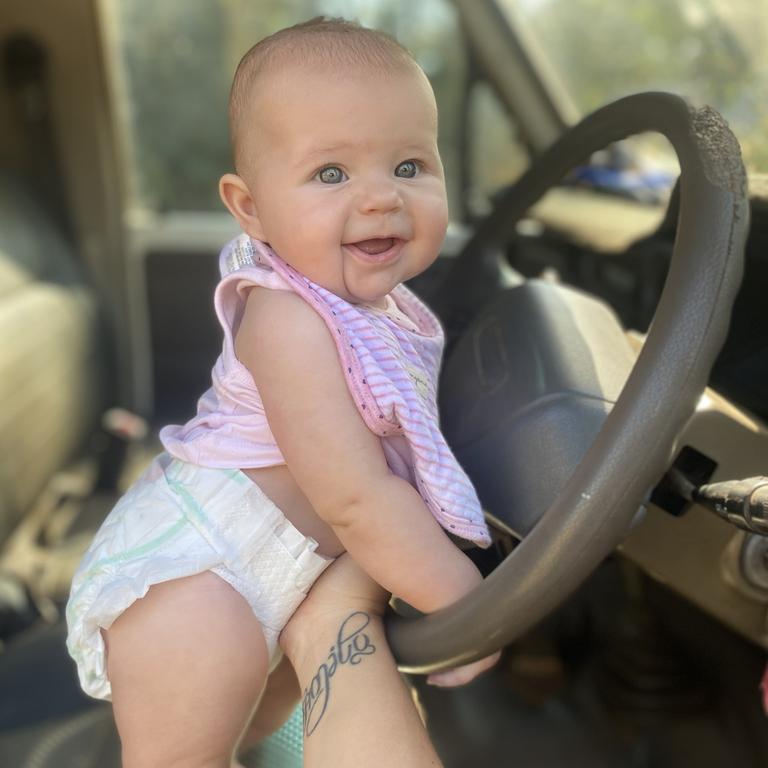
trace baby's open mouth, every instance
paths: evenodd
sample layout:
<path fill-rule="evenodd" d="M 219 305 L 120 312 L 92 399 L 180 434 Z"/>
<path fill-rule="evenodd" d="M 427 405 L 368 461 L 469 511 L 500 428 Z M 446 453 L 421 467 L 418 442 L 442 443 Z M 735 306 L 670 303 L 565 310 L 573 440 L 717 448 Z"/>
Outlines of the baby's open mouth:
<path fill-rule="evenodd" d="M 377 255 L 383 253 L 393 247 L 396 242 L 394 238 L 374 238 L 348 244 L 357 248 L 370 255 Z"/>

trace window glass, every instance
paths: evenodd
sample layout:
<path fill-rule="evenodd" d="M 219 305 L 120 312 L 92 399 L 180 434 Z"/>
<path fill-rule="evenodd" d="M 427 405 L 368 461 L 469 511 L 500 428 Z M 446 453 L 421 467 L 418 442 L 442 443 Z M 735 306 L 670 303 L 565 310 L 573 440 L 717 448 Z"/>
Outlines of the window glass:
<path fill-rule="evenodd" d="M 470 213 L 474 216 L 482 216 L 490 211 L 494 194 L 515 181 L 526 169 L 529 163 L 528 151 L 515 132 L 514 126 L 495 93 L 485 81 L 478 81 L 472 84 L 469 101 L 470 129 L 470 187 L 467 201 Z"/>
<path fill-rule="evenodd" d="M 501 0 L 501 6 L 508 11 L 510 19 L 521 18 L 537 39 L 578 108 L 585 114 L 618 97 L 637 91 L 661 90 L 679 93 L 698 106 L 708 103 L 723 113 L 742 144 L 746 165 L 753 170 L 768 171 L 768 0 L 644 0 L 640 2 L 617 2 L 609 0 Z"/>
<path fill-rule="evenodd" d="M 278 29 L 319 15 L 342 16 L 391 33 L 412 51 L 432 81 L 440 111 L 440 146 L 449 186 L 449 197 L 454 203 L 457 196 L 457 144 L 460 128 L 459 113 L 465 74 L 465 53 L 453 7 L 445 0 L 317 0 L 162 0 L 114 0 L 118 63 L 123 85 L 120 109 L 126 120 L 128 153 L 133 171 L 132 205 L 157 210 L 223 210 L 217 194 L 217 178 L 232 167 L 228 143 L 227 100 L 232 74 L 242 54 L 258 40 Z"/>

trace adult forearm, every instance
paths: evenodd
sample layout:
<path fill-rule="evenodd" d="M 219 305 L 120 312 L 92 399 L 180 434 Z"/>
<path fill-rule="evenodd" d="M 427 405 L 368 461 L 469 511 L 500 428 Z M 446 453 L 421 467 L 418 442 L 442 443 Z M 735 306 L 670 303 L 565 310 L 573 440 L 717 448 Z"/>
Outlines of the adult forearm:
<path fill-rule="evenodd" d="M 329 522 L 350 554 L 369 575 L 386 589 L 401 598 L 420 611 L 429 612 L 445 607 L 472 590 L 483 579 L 470 559 L 453 544 L 428 510 L 420 496 L 408 483 L 393 475 L 373 491 Z"/>
<path fill-rule="evenodd" d="M 307 768 L 333 766 L 340 768 L 365 766 L 369 768 L 422 768 L 441 765 L 387 645 L 380 617 L 359 610 L 320 616 L 314 621 L 311 636 L 307 633 L 288 652 L 303 691 L 302 704 L 304 719 L 304 764 Z"/>

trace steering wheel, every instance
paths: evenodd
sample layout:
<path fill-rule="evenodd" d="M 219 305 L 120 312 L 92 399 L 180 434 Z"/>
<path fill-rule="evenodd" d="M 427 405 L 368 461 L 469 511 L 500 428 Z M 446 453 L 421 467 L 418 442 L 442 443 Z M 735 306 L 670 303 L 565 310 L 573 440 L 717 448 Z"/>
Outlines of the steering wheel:
<path fill-rule="evenodd" d="M 506 241 L 525 212 L 573 166 L 608 144 L 640 132 L 655 131 L 665 136 L 676 150 L 681 167 L 679 220 L 669 273 L 644 346 L 613 409 L 559 495 L 517 547 L 478 588 L 448 608 L 417 619 L 390 617 L 387 628 L 390 643 L 402 671 L 426 673 L 469 662 L 490 654 L 520 636 L 563 601 L 626 536 L 635 513 L 669 465 L 675 441 L 695 407 L 726 334 L 743 267 L 743 250 L 748 224 L 746 178 L 738 143 L 720 115 L 711 108 L 693 109 L 679 97 L 662 93 L 644 93 L 623 98 L 591 114 L 552 145 L 504 196 L 458 258 L 444 288 L 471 284 L 474 256 Z"/>

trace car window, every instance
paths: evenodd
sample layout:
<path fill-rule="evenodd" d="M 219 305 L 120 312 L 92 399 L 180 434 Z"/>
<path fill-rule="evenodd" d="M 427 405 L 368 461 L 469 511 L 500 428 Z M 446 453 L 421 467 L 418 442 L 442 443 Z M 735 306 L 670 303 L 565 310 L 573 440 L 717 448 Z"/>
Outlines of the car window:
<path fill-rule="evenodd" d="M 499 0 L 511 21 L 523 22 L 551 63 L 577 108 L 584 115 L 607 102 L 636 91 L 661 90 L 679 93 L 696 105 L 710 104 L 724 114 L 742 144 L 746 166 L 752 170 L 768 168 L 768 48 L 768 0 L 646 0 L 636 3 L 595 0 Z"/>
<path fill-rule="evenodd" d="M 240 0 L 165 0 L 159 4 L 152 0 L 113 0 L 109 16 L 113 32 L 118 109 L 125 129 L 123 138 L 130 169 L 129 198 L 133 206 L 158 211 L 222 210 L 216 190 L 218 177 L 231 168 L 226 121 L 228 91 L 234 68 L 244 52 L 257 40 L 280 28 L 321 14 L 351 18 L 391 33 L 412 51 L 432 81 L 441 114 L 440 143 L 453 209 L 459 195 L 459 158 L 460 116 L 466 73 L 466 53 L 455 10 L 447 0 L 323 0 L 261 0 L 257 3 Z"/>
<path fill-rule="evenodd" d="M 468 213 L 476 218 L 490 212 L 494 194 L 515 181 L 528 167 L 530 159 L 529 153 L 522 140 L 516 133 L 515 126 L 490 85 L 485 80 L 476 80 L 471 87 L 468 103 L 469 123 L 469 172 L 467 201 Z"/>

